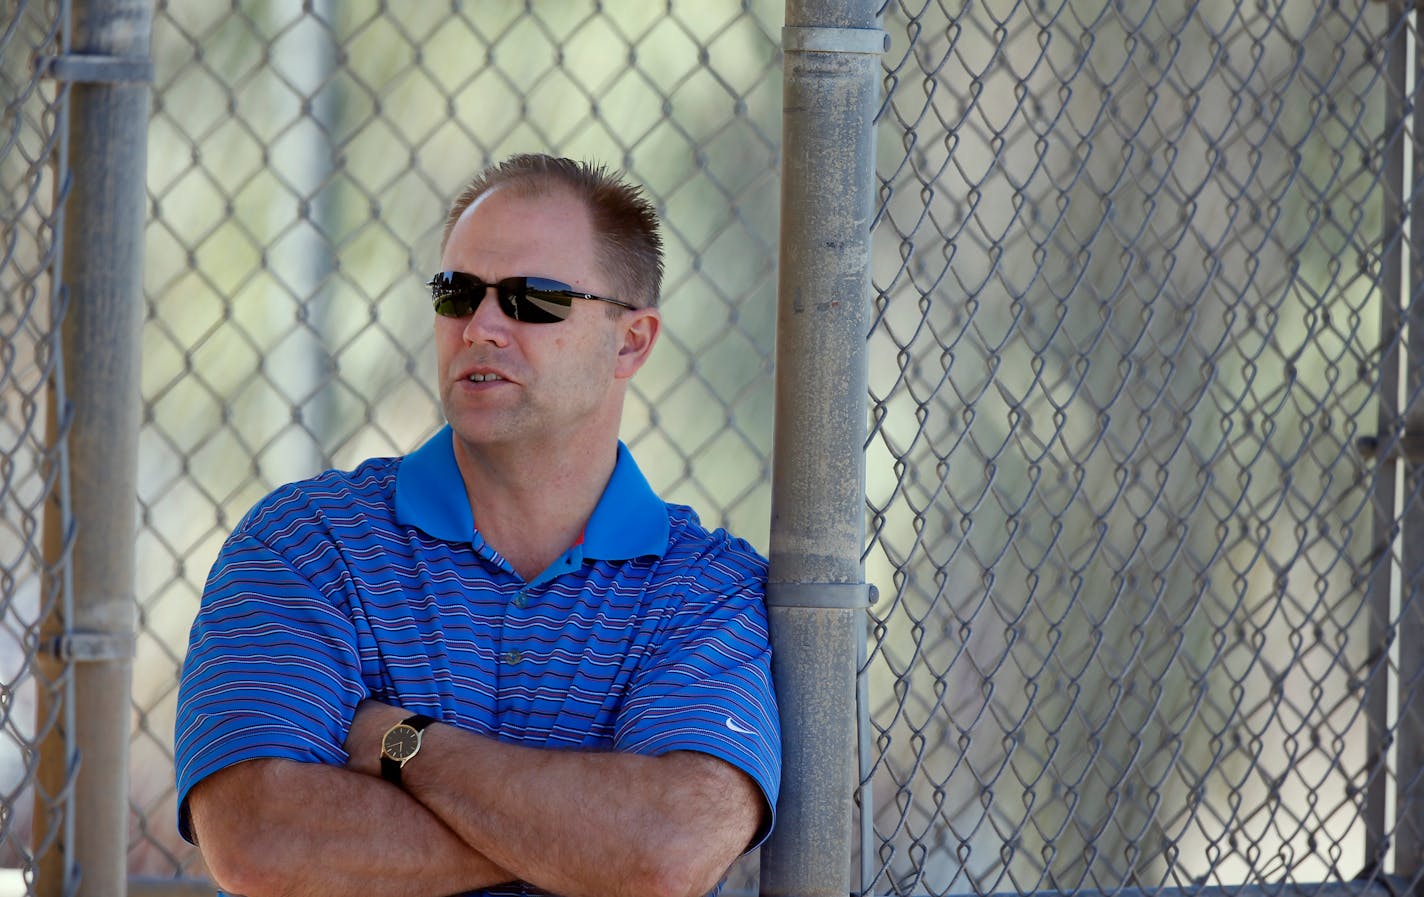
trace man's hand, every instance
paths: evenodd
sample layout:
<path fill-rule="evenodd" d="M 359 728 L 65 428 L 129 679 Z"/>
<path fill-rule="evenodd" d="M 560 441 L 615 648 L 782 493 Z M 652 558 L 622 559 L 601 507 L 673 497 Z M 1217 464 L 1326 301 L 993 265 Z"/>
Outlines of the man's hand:
<path fill-rule="evenodd" d="M 761 822 L 766 805 L 758 787 L 743 772 L 710 755 L 685 751 L 654 757 L 630 754 L 536 749 L 507 744 L 439 723 L 424 728 L 420 752 L 402 768 L 403 787 L 476 851 L 521 880 L 566 897 L 619 894 L 637 897 L 688 897 L 709 892 L 746 847 Z M 409 716 L 409 711 L 372 701 L 360 703 L 345 746 L 350 754 L 349 769 L 379 777 L 381 738 L 389 728 Z"/>

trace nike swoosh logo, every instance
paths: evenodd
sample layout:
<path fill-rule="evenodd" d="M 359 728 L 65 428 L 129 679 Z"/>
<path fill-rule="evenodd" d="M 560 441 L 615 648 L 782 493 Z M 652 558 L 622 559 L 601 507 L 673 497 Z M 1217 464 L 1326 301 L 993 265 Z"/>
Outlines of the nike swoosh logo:
<path fill-rule="evenodd" d="M 755 730 L 743 727 L 733 719 L 730 715 L 726 720 L 726 727 L 732 731 L 740 734 L 753 735 L 759 734 Z"/>

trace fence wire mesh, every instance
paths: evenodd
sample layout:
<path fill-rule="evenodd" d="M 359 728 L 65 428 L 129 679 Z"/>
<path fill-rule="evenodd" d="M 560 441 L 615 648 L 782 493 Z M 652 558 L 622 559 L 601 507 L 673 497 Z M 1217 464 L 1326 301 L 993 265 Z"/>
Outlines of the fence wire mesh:
<path fill-rule="evenodd" d="M 1367 716 L 1364 696 L 1384 679 L 1377 659 L 1399 617 L 1373 618 L 1369 586 L 1387 557 L 1391 494 L 1376 496 L 1379 474 L 1354 443 L 1376 433 L 1383 368 L 1398 333 L 1380 333 L 1391 290 L 1381 259 L 1387 232 L 1385 161 L 1404 138 L 1386 113 L 1401 88 L 1386 77 L 1403 12 L 1380 4 L 1296 2 L 888 2 L 883 11 L 891 35 L 879 136 L 869 459 L 869 576 L 883 596 L 872 612 L 869 655 L 872 743 L 861 794 L 874 823 L 861 888 L 894 894 L 1256 885 L 1351 880 L 1378 859 L 1365 793 L 1387 773 L 1370 748 L 1397 735 L 1396 722 Z M 1416 683 L 1403 683 L 1398 707 L 1417 701 Z"/>
<path fill-rule="evenodd" d="M 47 562 L 42 534 L 46 503 L 58 504 L 64 488 L 59 457 L 50 434 L 49 404 L 51 380 L 60 359 L 53 271 L 60 240 L 60 206 L 54 176 L 62 131 L 61 90 L 38 74 L 33 60 L 58 52 L 61 22 L 59 2 L 19 2 L 0 25 L 0 99 L 5 105 L 0 124 L 0 890 L 24 894 L 32 885 L 38 859 L 58 849 L 65 816 L 65 793 L 70 780 L 63 770 L 40 786 L 35 782 L 40 742 L 59 725 L 66 671 L 40 663 L 41 621 L 59 606 L 68 550 L 56 545 Z"/>
<path fill-rule="evenodd" d="M 141 434 L 139 580 L 142 630 L 135 667 L 131 863 L 134 874 L 201 876 L 201 860 L 175 834 L 171 747 L 177 673 L 204 578 L 222 540 L 252 503 L 278 483 L 417 446 L 439 424 L 428 306 L 421 283 L 436 269 L 444 209 L 466 179 L 486 163 L 517 151 L 547 151 L 606 161 L 646 185 L 664 217 L 668 263 L 664 338 L 631 394 L 623 433 L 655 488 L 766 548 L 768 526 L 777 144 L 780 117 L 779 6 L 769 2 L 410 4 L 317 0 L 305 3 L 158 3 L 153 41 L 156 77 L 149 149 L 150 220 L 145 259 L 150 308 L 143 344 L 145 417 Z M 743 888 L 756 867 L 751 860 L 737 874 Z"/>

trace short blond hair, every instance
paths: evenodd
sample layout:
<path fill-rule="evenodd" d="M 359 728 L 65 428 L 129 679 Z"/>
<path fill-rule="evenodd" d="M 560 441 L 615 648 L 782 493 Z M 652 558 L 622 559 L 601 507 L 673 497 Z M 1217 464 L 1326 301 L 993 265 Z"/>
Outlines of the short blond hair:
<path fill-rule="evenodd" d="M 562 189 L 586 204 L 595 234 L 599 262 L 624 295 L 616 297 L 640 307 L 656 307 L 659 301 L 664 270 L 663 247 L 656 211 L 641 189 L 604 165 L 541 154 L 519 154 L 488 167 L 474 176 L 456 198 L 447 212 L 441 246 L 443 251 L 458 220 L 475 201 L 495 188 L 509 187 L 529 196 L 543 195 Z"/>

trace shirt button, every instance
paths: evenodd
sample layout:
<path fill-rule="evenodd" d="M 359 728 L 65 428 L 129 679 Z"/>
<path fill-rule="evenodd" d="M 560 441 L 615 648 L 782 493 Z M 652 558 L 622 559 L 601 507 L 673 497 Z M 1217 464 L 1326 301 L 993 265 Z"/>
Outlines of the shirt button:
<path fill-rule="evenodd" d="M 519 663 L 522 658 L 522 652 L 517 650 L 510 650 L 505 655 L 505 662 L 512 665 Z"/>
<path fill-rule="evenodd" d="M 523 591 L 519 591 L 516 595 L 513 601 L 514 605 L 519 608 L 524 608 L 527 603 L 527 599 L 526 595 Z"/>

